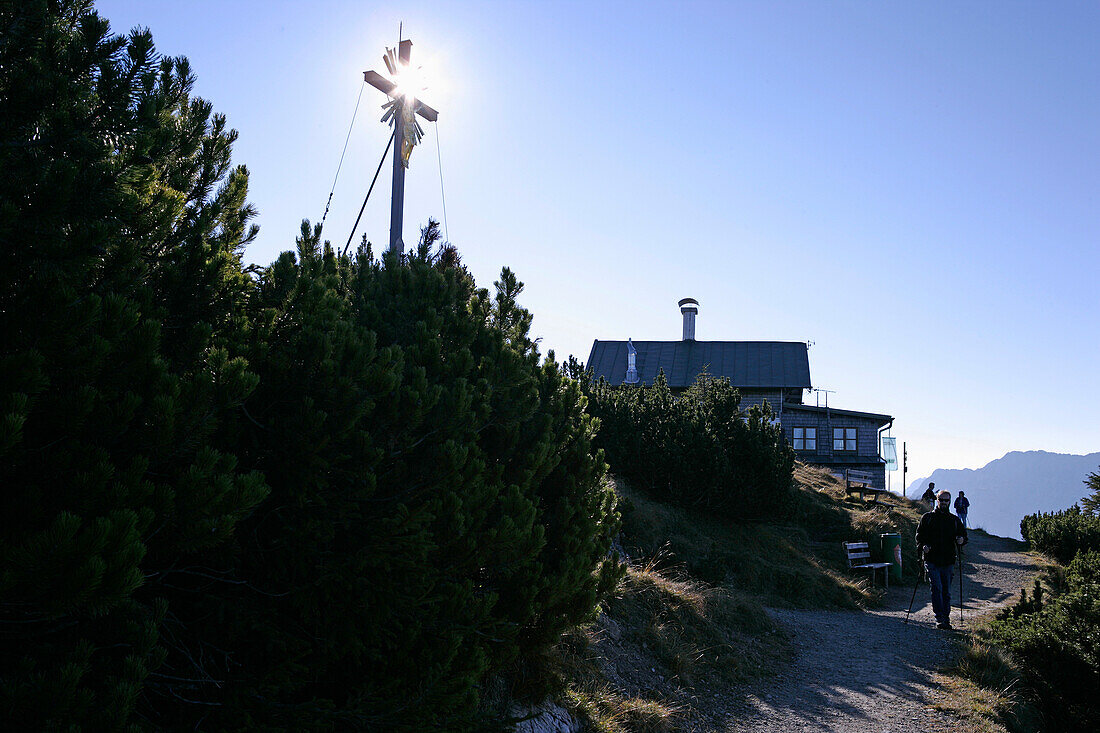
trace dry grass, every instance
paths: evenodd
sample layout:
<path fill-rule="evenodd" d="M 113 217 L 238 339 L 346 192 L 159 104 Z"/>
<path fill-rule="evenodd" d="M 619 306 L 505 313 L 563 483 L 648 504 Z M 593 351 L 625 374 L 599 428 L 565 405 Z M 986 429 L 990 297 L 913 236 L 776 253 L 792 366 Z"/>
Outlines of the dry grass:
<path fill-rule="evenodd" d="M 571 689 L 566 696 L 571 708 L 587 720 L 591 729 L 600 733 L 670 733 L 678 729 L 676 725 L 681 709 L 648 699 L 621 696 L 607 685 L 590 691 Z"/>
<path fill-rule="evenodd" d="M 630 569 L 624 581 L 623 594 L 611 604 L 611 616 L 625 622 L 628 627 L 640 630 L 639 641 L 653 651 L 673 680 L 691 686 L 702 675 L 719 684 L 729 684 L 753 678 L 771 670 L 772 645 L 756 642 L 759 637 L 777 633 L 776 627 L 764 610 L 754 599 L 722 588 L 712 588 L 696 581 L 672 578 L 651 566 Z"/>
<path fill-rule="evenodd" d="M 795 463 L 794 478 L 801 486 L 830 495 L 834 499 L 841 500 L 845 499 L 844 483 L 828 472 L 816 467 L 801 463 Z"/>
<path fill-rule="evenodd" d="M 937 706 L 966 720 L 982 733 L 1020 733 L 1041 730 L 1043 726 L 1040 714 L 1024 693 L 1023 675 L 1018 666 L 1007 652 L 987 642 L 980 630 L 967 644 L 959 660 L 943 674 L 937 675 L 936 680 L 944 694 Z"/>
<path fill-rule="evenodd" d="M 586 632 L 580 644 L 576 636 L 559 648 L 560 666 L 569 682 L 568 701 L 573 710 L 587 719 L 595 730 L 612 733 L 679 730 L 700 711 L 692 707 L 697 690 L 727 690 L 731 685 L 773 672 L 787 656 L 786 643 L 761 606 L 751 598 L 670 573 L 652 562 L 631 565 L 605 615 Z"/>

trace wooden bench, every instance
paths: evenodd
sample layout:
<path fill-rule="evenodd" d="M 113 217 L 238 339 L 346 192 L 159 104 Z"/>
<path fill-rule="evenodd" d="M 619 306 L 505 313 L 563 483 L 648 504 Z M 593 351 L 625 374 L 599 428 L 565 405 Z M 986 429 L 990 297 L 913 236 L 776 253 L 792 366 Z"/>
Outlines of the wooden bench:
<path fill-rule="evenodd" d="M 857 569 L 868 570 L 871 574 L 872 588 L 874 584 L 875 572 L 882 568 L 885 587 L 889 588 L 889 569 L 892 563 L 886 562 L 871 562 L 869 543 L 865 542 L 844 542 L 843 545 L 846 553 L 849 569 Z"/>
<path fill-rule="evenodd" d="M 873 487 L 872 484 L 874 476 L 871 472 L 851 469 L 845 469 L 844 476 L 846 494 L 858 493 L 861 500 L 865 500 L 865 494 L 872 494 L 872 503 L 879 504 L 879 497 L 881 494 L 888 493 L 886 490 Z"/>

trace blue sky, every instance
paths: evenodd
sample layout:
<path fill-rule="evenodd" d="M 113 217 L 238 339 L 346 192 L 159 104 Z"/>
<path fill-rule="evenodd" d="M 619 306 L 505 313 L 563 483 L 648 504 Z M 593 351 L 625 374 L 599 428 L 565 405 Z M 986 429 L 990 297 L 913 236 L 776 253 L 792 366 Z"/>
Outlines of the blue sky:
<path fill-rule="evenodd" d="M 504 264 L 518 272 L 544 349 L 586 358 L 593 339 L 678 339 L 680 297 L 699 299 L 699 339 L 809 341 L 813 386 L 830 390 L 829 405 L 894 415 L 893 435 L 909 445 L 911 481 L 939 468 L 978 467 L 1010 450 L 1095 451 L 1100 445 L 1096 279 L 1100 269 L 1100 5 L 1095 3 L 779 2 L 738 3 L 462 2 L 117 2 L 96 3 L 117 32 L 147 25 L 162 53 L 188 56 L 198 77 L 197 89 L 240 132 L 234 159 L 249 166 L 261 235 L 246 257 L 264 265 L 291 247 L 301 219 L 320 220 L 366 69 L 380 69 L 383 46 L 395 44 L 399 21 L 432 82 L 424 97 L 441 115 L 413 156 L 407 179 L 405 241 L 431 216 L 441 219 L 440 161 L 446 198 L 448 232 L 480 284 L 489 288 Z M 343 246 L 388 137 L 380 121 L 382 95 L 366 87 L 324 234 Z M 388 237 L 389 166 L 385 166 L 360 226 L 377 245 Z"/>

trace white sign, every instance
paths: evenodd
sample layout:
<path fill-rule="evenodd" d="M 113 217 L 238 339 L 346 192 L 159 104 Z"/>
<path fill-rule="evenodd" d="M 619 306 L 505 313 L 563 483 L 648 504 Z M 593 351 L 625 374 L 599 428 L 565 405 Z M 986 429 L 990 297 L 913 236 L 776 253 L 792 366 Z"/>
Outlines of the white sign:
<path fill-rule="evenodd" d="M 896 438 L 883 436 L 882 439 L 882 456 L 886 462 L 886 470 L 894 471 L 898 470 L 898 464 L 896 446 Z"/>

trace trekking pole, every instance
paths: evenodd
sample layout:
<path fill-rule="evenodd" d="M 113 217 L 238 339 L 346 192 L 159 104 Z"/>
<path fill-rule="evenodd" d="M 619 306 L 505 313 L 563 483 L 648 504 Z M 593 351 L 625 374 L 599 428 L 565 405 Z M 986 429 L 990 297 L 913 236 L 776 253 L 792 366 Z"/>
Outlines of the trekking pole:
<path fill-rule="evenodd" d="M 915 601 L 915 597 L 917 589 L 921 582 L 922 573 L 918 568 L 917 577 L 905 621 L 906 626 L 908 623 L 910 614 Z M 923 549 L 918 547 L 918 562 L 921 567 L 923 567 Z"/>
<path fill-rule="evenodd" d="M 959 587 L 960 585 L 959 595 L 960 629 L 964 625 L 963 612 L 963 554 L 961 546 L 958 547 L 959 563 Z"/>

